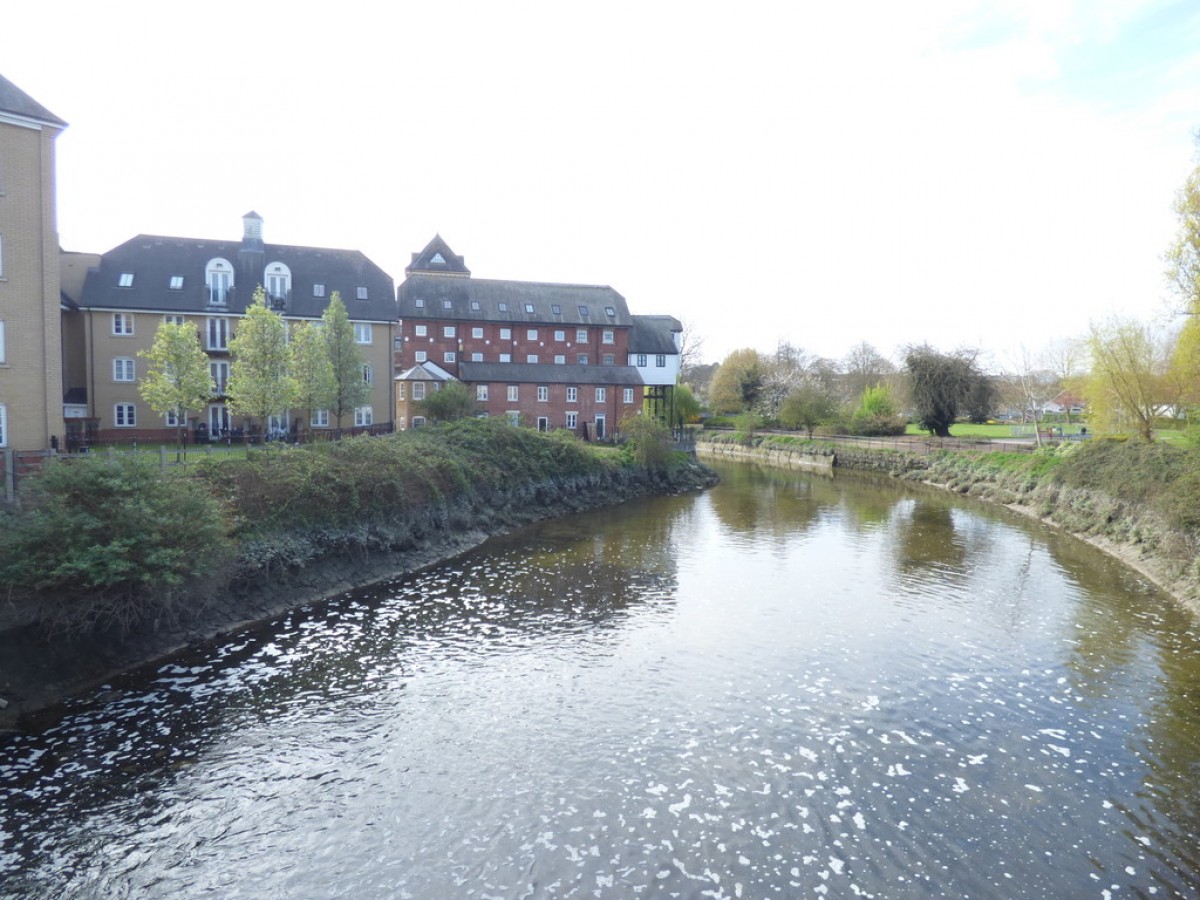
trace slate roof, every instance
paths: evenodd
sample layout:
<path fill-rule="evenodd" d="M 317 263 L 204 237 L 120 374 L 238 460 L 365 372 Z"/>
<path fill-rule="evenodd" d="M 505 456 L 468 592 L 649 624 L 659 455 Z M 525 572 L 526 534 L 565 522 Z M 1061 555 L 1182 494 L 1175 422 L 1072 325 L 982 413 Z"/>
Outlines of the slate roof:
<path fill-rule="evenodd" d="M 631 326 L 633 321 L 624 297 L 610 287 L 466 278 L 451 278 L 413 274 L 402 283 L 399 292 L 399 309 L 401 319 L 475 321 L 481 322 L 575 326 Z"/>
<path fill-rule="evenodd" d="M 86 308 L 206 314 L 218 313 L 239 314 L 252 302 L 255 287 L 265 282 L 265 267 L 279 261 L 290 269 L 292 289 L 282 312 L 289 317 L 320 318 L 333 292 L 338 290 L 352 320 L 397 321 L 393 279 L 359 251 L 274 244 L 267 243 L 243 253 L 244 242 L 145 235 L 139 235 L 103 254 L 99 266 L 88 271 L 80 306 Z M 205 275 L 207 263 L 218 256 L 234 266 L 234 286 L 223 308 L 210 305 Z M 133 284 L 127 288 L 118 285 L 122 273 L 133 274 Z M 172 276 L 183 276 L 182 289 L 169 288 Z M 324 296 L 314 297 L 314 284 L 324 284 Z M 367 288 L 367 300 L 357 299 L 357 288 Z"/>
<path fill-rule="evenodd" d="M 458 380 L 451 374 L 437 365 L 427 361 L 414 366 L 396 376 L 394 380 L 399 381 L 431 381 L 445 382 Z"/>
<path fill-rule="evenodd" d="M 66 122 L 59 118 L 7 79 L 0 75 L 0 113 L 6 113 L 63 128 L 67 126 Z"/>
<path fill-rule="evenodd" d="M 675 317 L 663 315 L 634 315 L 629 340 L 629 353 L 677 355 L 679 350 L 675 343 L 674 333 L 683 331 L 682 324 Z"/>
<path fill-rule="evenodd" d="M 470 383 L 492 382 L 614 386 L 642 386 L 644 382 L 636 368 L 628 366 L 593 366 L 484 362 L 459 362 L 459 376 L 462 381 Z"/>
<path fill-rule="evenodd" d="M 440 235 L 435 235 L 428 245 L 420 252 L 412 254 L 412 261 L 405 271 L 406 276 L 418 272 L 434 274 L 470 277 L 470 271 L 465 265 L 464 257 L 455 254 Z"/>

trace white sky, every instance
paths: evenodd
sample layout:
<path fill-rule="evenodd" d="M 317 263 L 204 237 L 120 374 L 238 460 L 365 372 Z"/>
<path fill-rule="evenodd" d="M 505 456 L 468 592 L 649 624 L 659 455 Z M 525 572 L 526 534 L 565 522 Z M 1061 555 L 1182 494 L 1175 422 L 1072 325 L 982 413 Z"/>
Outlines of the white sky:
<path fill-rule="evenodd" d="M 59 230 L 65 250 L 105 251 L 138 233 L 237 239 L 245 211 L 262 214 L 266 241 L 360 249 L 399 282 L 412 255 L 439 231 L 478 277 L 610 284 L 626 297 L 634 313 L 670 313 L 690 324 L 712 362 L 741 346 L 771 352 L 780 340 L 835 358 L 865 340 L 889 356 L 907 343 L 979 347 L 996 356 L 1083 333 L 1089 321 L 1118 313 L 1150 321 L 1167 307 L 1162 257 L 1176 225 L 1169 205 L 1195 159 L 1192 133 L 1200 124 L 1200 6 L 1193 0 L 952 0 L 828 2 L 510 2 L 156 3 L 30 2 L 5 10 L 0 72 L 71 125 L 58 141 Z"/>

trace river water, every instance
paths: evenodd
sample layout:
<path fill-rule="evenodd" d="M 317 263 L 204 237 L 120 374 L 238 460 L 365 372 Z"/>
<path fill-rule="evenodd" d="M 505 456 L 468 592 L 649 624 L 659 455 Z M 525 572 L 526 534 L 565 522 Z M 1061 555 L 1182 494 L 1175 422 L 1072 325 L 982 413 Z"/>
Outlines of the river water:
<path fill-rule="evenodd" d="M 41 719 L 39 730 L 0 743 L 0 897 L 417 897 L 1195 897 L 1200 895 L 1200 645 L 1196 623 L 1140 578 L 1082 544 L 996 510 L 886 480 L 766 471 L 746 465 L 722 468 L 723 483 L 708 493 L 650 500 L 531 527 L 442 565 L 334 599 L 130 675 Z"/>

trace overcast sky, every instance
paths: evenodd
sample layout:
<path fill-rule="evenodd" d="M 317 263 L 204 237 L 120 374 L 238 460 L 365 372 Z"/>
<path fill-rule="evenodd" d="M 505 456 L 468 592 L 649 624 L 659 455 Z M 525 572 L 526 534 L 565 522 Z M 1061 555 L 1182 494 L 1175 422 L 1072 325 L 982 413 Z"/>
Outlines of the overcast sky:
<path fill-rule="evenodd" d="M 673 313 L 701 336 L 709 362 L 743 346 L 771 352 L 781 339 L 833 358 L 865 340 L 890 356 L 905 343 L 980 347 L 1000 358 L 1020 343 L 1033 349 L 1114 313 L 1152 320 L 1167 308 L 1162 255 L 1176 227 L 1170 202 L 1196 159 L 1192 133 L 1200 124 L 1200 5 L 1193 0 L 953 0 L 759 3 L 653 2 L 225 3 L 27 3 L 5 10 L 1 72 L 70 125 L 58 141 L 58 230 L 67 250 L 104 251 L 139 233 L 237 239 L 245 211 L 261 213 L 267 242 L 361 249 L 399 282 L 412 255 L 439 232 L 478 277 L 609 284 L 625 296 L 633 313 Z"/>

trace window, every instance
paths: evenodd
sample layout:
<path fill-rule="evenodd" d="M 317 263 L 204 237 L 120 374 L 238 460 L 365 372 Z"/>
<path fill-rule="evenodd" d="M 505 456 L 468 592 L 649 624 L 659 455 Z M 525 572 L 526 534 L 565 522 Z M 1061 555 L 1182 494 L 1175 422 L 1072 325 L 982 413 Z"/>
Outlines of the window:
<path fill-rule="evenodd" d="M 549 432 L 549 421 L 548 417 L 542 416 L 537 417 L 537 430 L 540 432 Z"/>
<path fill-rule="evenodd" d="M 325 409 L 315 410 L 311 413 L 310 423 L 310 427 L 328 427 L 330 420 L 329 410 Z"/>
<path fill-rule="evenodd" d="M 470 358 L 472 362 L 483 362 L 483 352 L 472 352 Z"/>
<path fill-rule="evenodd" d="M 511 340 L 512 336 L 511 328 L 504 327 L 500 329 L 500 340 Z"/>
<path fill-rule="evenodd" d="M 226 392 L 230 369 L 230 365 L 228 361 L 221 360 L 209 362 L 210 373 L 210 377 L 212 384 L 212 392 L 213 396 L 223 396 Z"/>
<path fill-rule="evenodd" d="M 369 299 L 368 288 L 365 286 L 356 286 L 356 296 L 358 300 L 365 300 Z"/>
<path fill-rule="evenodd" d="M 456 351 L 445 351 L 443 355 L 443 361 L 446 363 L 456 363 Z"/>
<path fill-rule="evenodd" d="M 397 335 L 393 337 L 394 350 L 398 351 L 403 349 L 403 345 L 404 339 L 402 335 Z"/>
<path fill-rule="evenodd" d="M 549 391 L 548 386 L 540 385 L 537 388 L 537 400 L 540 402 L 547 402 L 549 399 Z"/>
<path fill-rule="evenodd" d="M 177 428 L 182 423 L 181 421 L 183 417 L 179 410 L 174 410 L 164 413 L 164 423 L 165 427 L 173 427 Z"/>
<path fill-rule="evenodd" d="M 517 411 L 506 411 L 505 415 L 508 422 L 512 427 L 517 427 L 519 424 L 519 419 L 520 413 Z"/>
<path fill-rule="evenodd" d="M 595 400 L 598 404 L 606 401 L 606 387 L 595 387 Z"/>
<path fill-rule="evenodd" d="M 446 338 L 454 338 L 456 335 L 456 327 L 452 325 L 443 326 L 443 336 Z"/>
<path fill-rule="evenodd" d="M 602 343 L 607 344 L 614 344 L 614 331 L 611 329 L 604 329 L 602 332 Z"/>
<path fill-rule="evenodd" d="M 532 364 L 537 364 L 539 360 L 538 354 L 527 354 L 527 363 Z"/>
<path fill-rule="evenodd" d="M 321 298 L 325 297 L 326 291 L 325 283 L 314 283 L 313 288 L 313 298 Z M 315 412 L 313 418 L 317 418 Z"/>
<path fill-rule="evenodd" d="M 554 363 L 557 365 L 564 365 L 566 359 L 565 355 L 561 354 L 554 355 Z"/>
<path fill-rule="evenodd" d="M 414 298 L 414 303 L 416 308 L 420 309 L 424 308 L 424 299 L 420 297 L 416 297 L 418 298 Z"/>
<path fill-rule="evenodd" d="M 576 343 L 587 343 L 588 339 L 588 333 L 587 329 L 576 329 Z"/>
<path fill-rule="evenodd" d="M 372 344 L 373 331 L 371 323 L 354 323 L 355 335 L 355 340 L 357 344 L 368 345 Z"/>
<path fill-rule="evenodd" d="M 289 268 L 282 263 L 274 262 L 268 265 L 266 273 L 266 282 L 265 289 L 269 298 L 276 301 L 286 301 L 290 292 L 291 273 Z"/>
<path fill-rule="evenodd" d="M 415 401 L 421 401 L 425 399 L 425 384 L 422 382 L 414 382 L 412 386 L 412 399 Z"/>
<path fill-rule="evenodd" d="M 499 353 L 499 362 L 504 363 L 511 363 L 511 354 L 506 352 Z"/>
<path fill-rule="evenodd" d="M 415 429 L 424 426 L 426 423 L 426 417 L 422 416 L 414 416 L 412 419 L 412 427 Z"/>
<path fill-rule="evenodd" d="M 580 316 L 585 318 L 589 316 L 589 311 L 588 306 L 584 305 L 579 305 L 578 309 Z"/>
<path fill-rule="evenodd" d="M 516 385 L 509 385 L 507 388 L 507 401 L 514 402 L 519 399 L 519 387 Z"/>
<path fill-rule="evenodd" d="M 527 339 L 531 341 L 538 341 L 538 329 L 527 329 Z"/>
<path fill-rule="evenodd" d="M 373 425 L 373 408 L 369 406 L 355 408 L 355 427 L 363 427 Z"/>
<path fill-rule="evenodd" d="M 118 287 L 132 287 L 134 278 L 134 273 L 120 273 L 118 281 Z"/>
<path fill-rule="evenodd" d="M 442 303 L 443 309 L 448 310 L 452 309 L 452 301 L 448 299 L 443 299 Z"/>
<path fill-rule="evenodd" d="M 573 403 L 577 402 L 578 388 L 573 386 L 567 388 L 566 395 L 567 402 Z"/>
<path fill-rule="evenodd" d="M 415 336 L 420 337 L 427 336 L 427 326 L 423 324 L 418 324 L 414 326 L 414 332 Z"/>
<path fill-rule="evenodd" d="M 171 314 L 167 314 L 163 316 L 164 324 L 179 325 L 183 325 L 185 321 L 185 317 L 183 315 Z"/>
<path fill-rule="evenodd" d="M 554 340 L 557 342 L 563 342 L 566 340 L 565 335 L 565 330 L 554 330 Z"/>
<path fill-rule="evenodd" d="M 229 319 L 215 317 L 207 319 L 206 346 L 208 350 L 228 350 L 229 330 Z"/>
<path fill-rule="evenodd" d="M 623 402 L 626 404 L 632 404 L 634 401 L 634 389 L 628 387 L 623 389 Z"/>
<path fill-rule="evenodd" d="M 561 315 L 561 306 L 558 304 L 552 304 L 551 306 L 552 314 L 556 316 Z"/>
<path fill-rule="evenodd" d="M 647 354 L 637 354 L 636 359 L 636 365 L 639 367 L 647 367 Z"/>
<path fill-rule="evenodd" d="M 206 265 L 206 281 L 209 291 L 209 300 L 211 305 L 225 306 L 230 292 L 234 284 L 233 279 L 233 269 L 229 262 L 220 258 L 215 258 Z"/>
<path fill-rule="evenodd" d="M 666 356 L 662 354 L 658 354 L 656 357 L 656 367 L 666 367 Z"/>
<path fill-rule="evenodd" d="M 397 399 L 400 401 L 405 401 L 406 389 L 405 383 L 401 381 L 397 383 Z"/>
<path fill-rule="evenodd" d="M 577 354 L 577 364 L 582 366 L 586 366 L 589 362 L 589 358 L 588 354 Z"/>
<path fill-rule="evenodd" d="M 430 260 L 431 264 L 442 265 L 446 264 L 444 258 L 440 252 L 436 252 Z"/>
<path fill-rule="evenodd" d="M 615 308 L 611 306 L 605 307 L 607 317 L 615 318 L 616 314 Z"/>
<path fill-rule="evenodd" d="M 131 382 L 135 381 L 135 364 L 133 358 L 128 358 L 118 357 L 113 360 L 113 380 L 117 382 Z"/>
<path fill-rule="evenodd" d="M 488 385 L 484 384 L 480 384 L 476 386 L 476 397 L 477 401 L 483 402 L 488 400 Z"/>
<path fill-rule="evenodd" d="M 531 303 L 524 303 L 524 309 L 527 314 L 534 314 L 534 305 Z"/>
<path fill-rule="evenodd" d="M 427 359 L 427 352 L 423 350 L 419 350 L 414 352 L 414 361 L 417 363 L 424 363 Z"/>
<path fill-rule="evenodd" d="M 481 309 L 479 300 L 470 300 L 470 306 L 471 310 L 477 312 Z"/>
<path fill-rule="evenodd" d="M 473 339 L 482 339 L 484 335 L 484 331 L 482 327 L 473 327 L 471 335 Z"/>
<path fill-rule="evenodd" d="M 361 375 L 363 383 L 369 385 L 373 384 L 373 367 L 369 364 L 365 364 L 361 366 Z"/>
<path fill-rule="evenodd" d="M 502 301 L 498 303 L 498 307 L 499 311 L 504 312 L 508 312 L 508 307 L 506 302 Z"/>
<path fill-rule="evenodd" d="M 0 320 L 0 365 L 5 365 L 7 361 L 6 356 L 5 327 L 4 320 Z"/>
<path fill-rule="evenodd" d="M 578 412 L 566 412 L 566 426 L 568 429 L 575 430 L 578 424 Z"/>
<path fill-rule="evenodd" d="M 133 314 L 127 313 L 112 313 L 112 335 L 130 336 L 134 334 L 134 321 Z"/>
<path fill-rule="evenodd" d="M 180 275 L 172 275 L 169 279 L 169 289 L 174 290 L 182 290 L 184 281 L 184 277 Z"/>
<path fill-rule="evenodd" d="M 606 366 L 611 366 L 615 364 L 615 354 L 604 354 L 602 358 L 602 364 Z"/>
<path fill-rule="evenodd" d="M 114 407 L 114 425 L 117 427 L 136 427 L 136 409 L 134 403 L 117 403 Z"/>

